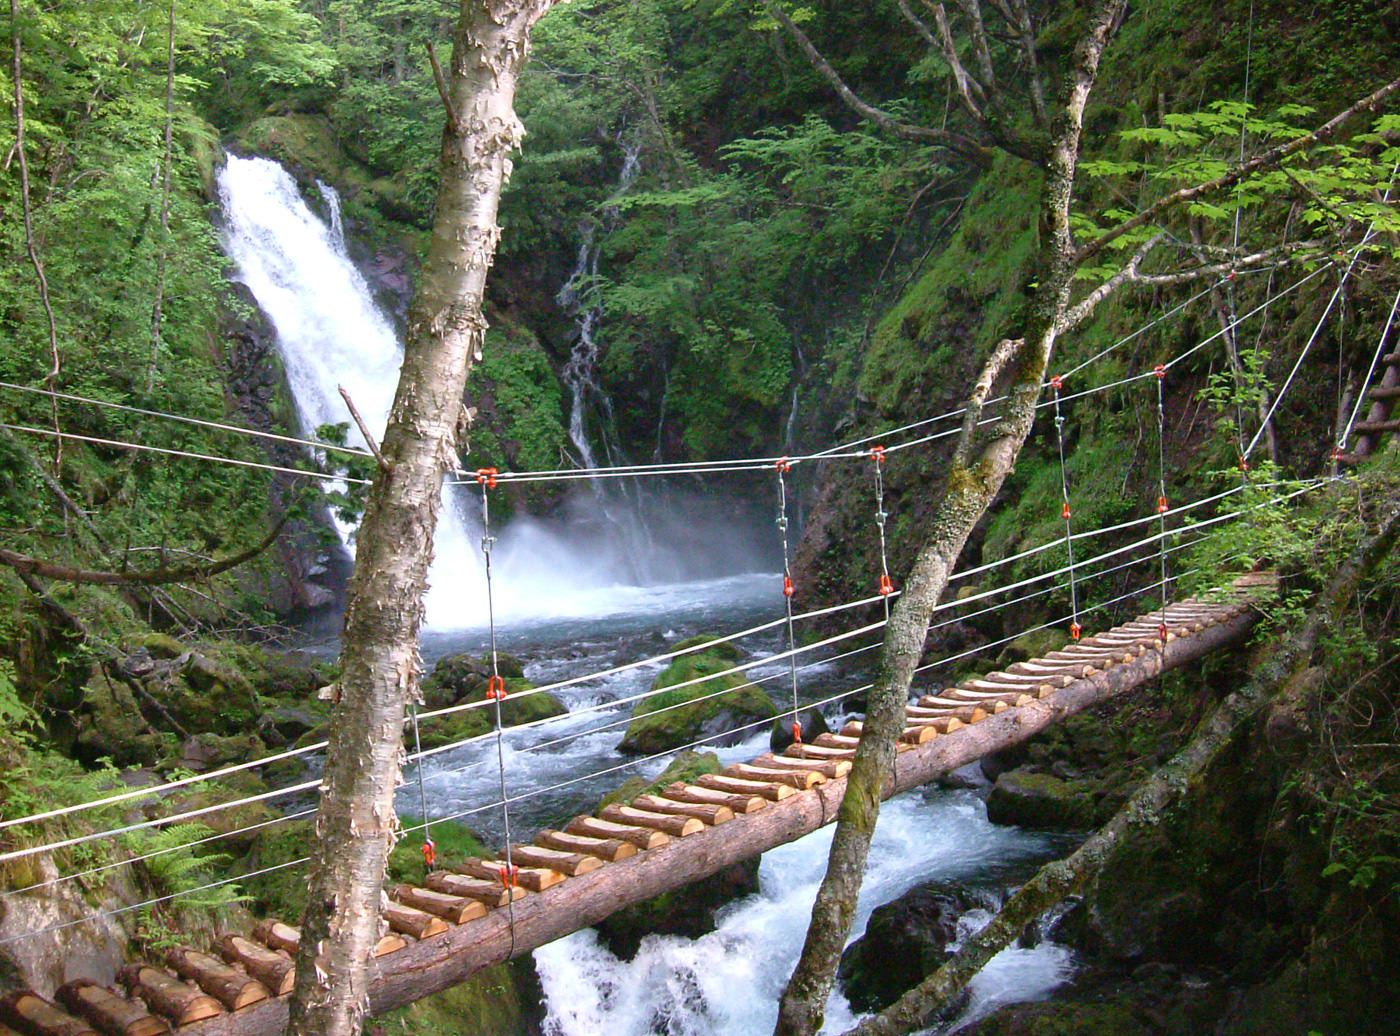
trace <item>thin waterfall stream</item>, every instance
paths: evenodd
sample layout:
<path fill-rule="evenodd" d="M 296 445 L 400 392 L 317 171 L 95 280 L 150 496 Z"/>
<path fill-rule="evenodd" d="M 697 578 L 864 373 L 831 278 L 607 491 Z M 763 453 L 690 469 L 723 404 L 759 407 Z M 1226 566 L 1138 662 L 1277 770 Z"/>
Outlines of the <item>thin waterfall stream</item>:
<path fill-rule="evenodd" d="M 658 654 L 684 637 L 730 631 L 777 617 L 783 608 L 766 529 L 746 530 L 728 501 L 684 504 L 671 500 L 675 529 L 665 549 L 685 557 L 668 579 L 638 580 L 620 560 L 633 546 L 599 537 L 595 520 L 517 518 L 501 531 L 494 556 L 502 574 L 496 603 L 502 649 L 524 659 L 526 677 L 538 686 Z M 648 935 L 633 960 L 619 960 L 587 930 L 535 951 L 550 1036 L 745 1036 L 772 1029 L 777 994 L 796 958 L 831 838 L 830 827 L 764 855 L 758 893 L 725 907 L 714 932 L 698 939 Z M 348 419 L 335 386 L 344 383 L 373 429 L 383 428 L 402 356 L 397 337 L 347 253 L 337 195 L 327 186 L 320 191 L 327 218 L 315 214 L 286 170 L 266 159 L 231 157 L 219 177 L 227 251 L 274 328 L 303 433 Z M 532 830 L 593 809 L 601 795 L 634 773 L 655 776 L 670 758 L 639 760 L 616 751 L 631 707 L 618 700 L 645 691 L 663 667 L 657 662 L 615 676 L 586 681 L 557 694 L 571 712 L 550 724 L 504 734 L 506 785 L 516 831 Z M 930 790 L 893 800 L 882 813 L 855 935 L 872 909 L 922 880 L 936 877 L 997 890 L 1064 846 L 1053 836 L 992 825 L 974 792 Z M 439 529 L 422 651 L 429 666 L 444 655 L 485 650 L 478 528 L 451 490 Z M 456 818 L 491 840 L 500 838 L 499 782 L 494 740 L 463 745 L 425 759 L 422 773 L 430 818 Z M 1068 950 L 1044 941 L 1033 947 L 1007 950 L 977 979 L 968 1011 L 981 1014 L 1000 1003 L 1042 997 L 1067 977 L 1073 965 Z M 804 694 L 828 693 L 857 682 L 861 674 L 820 663 L 804 672 Z M 724 763 L 753 756 L 767 745 L 766 727 L 716 752 Z M 760 665 L 749 677 L 774 689 L 789 670 L 782 661 Z M 409 768 L 399 806 L 405 818 L 418 812 L 416 768 Z M 840 1032 L 853 1017 L 838 993 L 829 1008 L 827 1032 Z M 776 637 L 744 645 L 754 658 L 782 648 Z M 579 367 L 574 410 L 588 381 Z"/>

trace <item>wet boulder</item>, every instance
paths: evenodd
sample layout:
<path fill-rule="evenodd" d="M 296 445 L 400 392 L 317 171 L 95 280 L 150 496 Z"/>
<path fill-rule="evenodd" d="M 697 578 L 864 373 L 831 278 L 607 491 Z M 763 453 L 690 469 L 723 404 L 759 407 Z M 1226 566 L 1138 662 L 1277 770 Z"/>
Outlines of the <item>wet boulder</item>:
<path fill-rule="evenodd" d="M 994 823 L 1041 829 L 1089 829 L 1103 820 L 1105 787 L 1102 781 L 1080 777 L 1071 779 L 1023 767 L 999 774 L 987 802 L 988 818 Z"/>
<path fill-rule="evenodd" d="M 651 690 L 660 692 L 637 703 L 618 750 L 640 754 L 656 754 L 705 740 L 712 746 L 734 745 L 747 735 L 735 728 L 772 719 L 778 711 L 765 691 L 744 679 L 741 673 L 727 673 L 741 658 L 736 648 L 726 642 L 676 658 L 654 681 Z M 702 637 L 677 645 L 682 648 L 708 642 Z"/>
<path fill-rule="evenodd" d="M 958 885 L 935 881 L 918 885 L 902 896 L 872 912 L 863 935 L 847 948 L 838 967 L 838 984 L 854 1010 L 862 1012 L 880 1011 L 941 966 L 957 936 L 958 918 L 971 909 L 984 905 L 979 895 Z"/>
<path fill-rule="evenodd" d="M 434 710 L 472 702 L 485 702 L 492 671 L 489 654 L 478 657 L 462 654 L 443 657 L 422 684 L 425 710 Z M 507 695 L 521 695 L 507 698 L 500 706 L 502 725 L 509 727 L 567 714 L 568 708 L 550 693 L 533 690 L 533 685 L 523 678 L 523 668 L 518 659 L 498 653 L 497 664 Z M 419 735 L 424 748 L 435 747 L 483 735 L 494 729 L 496 709 L 490 704 L 427 720 L 421 725 Z"/>

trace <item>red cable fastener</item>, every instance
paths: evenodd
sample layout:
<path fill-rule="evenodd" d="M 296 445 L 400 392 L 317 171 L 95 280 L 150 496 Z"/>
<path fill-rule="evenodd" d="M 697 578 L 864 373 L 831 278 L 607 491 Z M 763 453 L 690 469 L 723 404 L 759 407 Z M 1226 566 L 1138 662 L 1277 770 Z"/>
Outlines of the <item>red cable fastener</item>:
<path fill-rule="evenodd" d="M 1068 520 L 1071 518 L 1072 512 L 1069 502 L 1063 502 L 1062 507 L 1061 516 L 1063 520 Z"/>
<path fill-rule="evenodd" d="M 788 473 L 791 469 L 791 464 L 788 457 L 782 457 L 775 462 L 775 469 L 780 473 Z"/>
<path fill-rule="evenodd" d="M 496 488 L 498 471 L 494 466 L 477 470 L 476 474 L 478 482 L 490 489 Z"/>
<path fill-rule="evenodd" d="M 1164 643 L 1169 639 L 1169 630 L 1166 624 L 1163 623 L 1158 626 L 1157 631 L 1160 638 Z"/>
<path fill-rule="evenodd" d="M 513 864 L 506 865 L 504 864 L 498 868 L 499 876 L 504 889 L 513 889 L 517 884 L 519 871 L 519 867 Z"/>
<path fill-rule="evenodd" d="M 435 865 L 435 842 L 430 838 L 426 838 L 421 846 L 421 850 L 425 863 L 425 867 L 431 870 Z"/>
<path fill-rule="evenodd" d="M 799 744 L 803 742 L 801 723 L 795 719 L 791 726 L 794 742 Z"/>
<path fill-rule="evenodd" d="M 498 701 L 503 700 L 507 697 L 507 692 L 504 684 L 504 680 L 501 676 L 497 675 L 489 678 L 488 683 L 488 687 L 485 695 L 487 700 L 494 700 Z"/>
<path fill-rule="evenodd" d="M 1168 501 L 1165 496 L 1159 496 L 1157 502 L 1157 511 L 1158 515 L 1167 513 L 1170 509 Z"/>
<path fill-rule="evenodd" d="M 1249 469 L 1249 462 L 1243 457 L 1241 457 L 1238 464 L 1240 472 L 1247 472 Z"/>
<path fill-rule="evenodd" d="M 1226 274 L 1226 280 L 1232 282 L 1236 279 L 1237 271 L 1232 269 Z"/>
<path fill-rule="evenodd" d="M 1329 459 L 1334 462 L 1340 461 L 1341 457 L 1341 450 L 1339 446 L 1334 446 L 1330 452 Z"/>
<path fill-rule="evenodd" d="M 891 580 L 888 574 L 882 574 L 879 579 L 879 593 L 883 596 L 887 596 L 892 595 L 895 591 Z"/>
<path fill-rule="evenodd" d="M 1166 370 L 1165 365 L 1159 364 L 1154 367 L 1154 374 L 1159 380 L 1163 380 L 1165 378 Z"/>
<path fill-rule="evenodd" d="M 870 454 L 877 465 L 882 465 L 885 458 L 885 448 L 881 444 L 871 447 Z"/>
<path fill-rule="evenodd" d="M 1072 640 L 1077 641 L 1081 638 L 1082 632 L 1082 626 L 1076 621 L 1071 624 L 1069 632 Z"/>
<path fill-rule="evenodd" d="M 783 592 L 786 597 L 792 597 L 795 593 L 795 587 L 790 576 L 785 574 L 783 580 Z"/>
<path fill-rule="evenodd" d="M 1057 394 L 1061 389 L 1063 385 L 1062 376 L 1056 375 L 1051 377 L 1050 382 L 1050 386 Z"/>

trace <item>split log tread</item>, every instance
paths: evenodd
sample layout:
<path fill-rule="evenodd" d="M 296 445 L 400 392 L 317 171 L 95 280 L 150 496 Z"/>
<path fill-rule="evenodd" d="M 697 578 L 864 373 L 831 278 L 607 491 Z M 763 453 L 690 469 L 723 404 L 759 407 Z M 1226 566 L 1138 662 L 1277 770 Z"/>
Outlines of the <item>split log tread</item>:
<path fill-rule="evenodd" d="M 608 862 L 614 862 L 636 855 L 639 847 L 628 841 L 616 838 L 598 838 L 545 829 L 538 834 L 535 839 L 536 844 L 551 849 L 568 852 L 585 853 Z"/>
<path fill-rule="evenodd" d="M 90 1026 L 81 1019 L 68 1014 L 50 1002 L 29 991 L 19 991 L 0 998 L 0 1022 L 7 1021 L 25 1030 L 42 1033 L 46 1036 L 99 1036 Z"/>
<path fill-rule="evenodd" d="M 386 920 L 393 931 L 399 932 L 420 940 L 431 938 L 449 930 L 450 926 L 443 918 L 421 908 L 415 903 L 391 900 L 381 905 L 381 916 Z M 478 916 L 484 916 L 485 908 L 479 904 L 475 904 L 479 911 Z"/>
<path fill-rule="evenodd" d="M 759 795 L 719 791 L 714 789 L 677 782 L 665 788 L 665 795 L 675 801 L 726 805 L 737 814 L 744 815 L 758 811 L 768 805 L 768 800 Z"/>
<path fill-rule="evenodd" d="M 469 876 L 449 871 L 435 871 L 425 876 L 424 885 L 428 890 L 450 896 L 473 900 L 489 908 L 497 908 L 524 897 L 528 891 L 520 884 L 520 871 L 517 871 L 515 883 L 509 886 L 503 881 L 499 867 L 489 878 L 485 876 Z"/>
<path fill-rule="evenodd" d="M 290 993 L 294 980 L 294 968 L 291 956 L 285 952 L 273 950 L 242 936 L 226 934 L 219 940 L 218 949 L 225 960 L 238 965 L 261 982 L 273 996 L 281 996 Z"/>
<path fill-rule="evenodd" d="M 571 821 L 565 828 L 566 833 L 583 835 L 605 839 L 616 838 L 629 842 L 641 849 L 652 849 L 665 844 L 670 840 L 670 836 L 664 832 L 651 828 L 646 828 L 630 823 L 620 823 L 589 816 L 580 816 Z"/>
<path fill-rule="evenodd" d="M 570 876 L 589 873 L 603 866 L 604 861 L 598 857 L 576 852 L 564 851 L 532 845 L 518 845 L 512 847 L 511 862 L 518 866 L 551 869 Z"/>
<path fill-rule="evenodd" d="M 90 1021 L 104 1033 L 125 1036 L 160 1036 L 171 1031 L 165 1020 L 154 1015 L 143 1005 L 118 995 L 112 991 L 90 980 L 80 979 L 66 983 L 56 991 L 56 999 L 71 1011 Z"/>
<path fill-rule="evenodd" d="M 203 992 L 199 987 L 176 979 L 164 971 L 143 962 L 126 965 L 119 973 L 119 978 L 125 986 L 149 1005 L 153 1011 L 171 1021 L 177 1028 L 224 1014 L 224 1008 L 216 999 Z"/>
<path fill-rule="evenodd" d="M 734 819 L 735 813 L 729 806 L 720 804 L 690 803 L 671 800 L 661 796 L 651 795 L 642 795 L 633 801 L 633 806 L 643 810 L 683 817 L 694 817 L 709 826 L 714 826 Z"/>
<path fill-rule="evenodd" d="M 508 866 L 504 860 L 468 858 L 458 862 L 448 862 L 447 869 L 461 875 L 490 883 L 503 890 L 502 871 Z M 521 866 L 517 863 L 516 882 L 519 888 L 534 892 L 539 892 L 565 881 L 568 876 L 553 869 Z M 558 832 L 543 831 L 536 840 Z M 637 849 L 628 843 L 622 843 L 628 845 L 634 855 Z M 558 845 L 549 845 L 550 848 L 565 848 Z M 608 841 L 603 839 L 590 839 L 597 842 Z"/>
<path fill-rule="evenodd" d="M 696 834 L 705 828 L 705 824 L 697 818 L 657 813 L 632 807 L 613 804 L 605 807 L 601 812 L 602 818 L 613 822 L 653 828 L 673 837 L 685 837 Z"/>
<path fill-rule="evenodd" d="M 182 947 L 169 950 L 165 955 L 165 963 L 182 978 L 192 982 L 219 1001 L 228 1011 L 236 1011 L 268 998 L 271 994 L 265 985 L 244 971 L 210 955 L 188 948 Z"/>

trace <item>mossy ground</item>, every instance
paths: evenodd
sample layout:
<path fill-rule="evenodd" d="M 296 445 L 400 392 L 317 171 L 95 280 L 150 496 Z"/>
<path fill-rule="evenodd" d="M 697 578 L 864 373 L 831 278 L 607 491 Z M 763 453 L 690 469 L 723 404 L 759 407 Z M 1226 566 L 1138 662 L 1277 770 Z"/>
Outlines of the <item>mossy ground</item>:
<path fill-rule="evenodd" d="M 710 734 L 717 734 L 744 724 L 772 718 L 778 711 L 766 692 L 743 678 L 742 674 L 726 672 L 735 666 L 737 652 L 728 644 L 675 658 L 653 683 L 652 690 L 663 692 L 637 703 L 619 748 L 623 751 L 652 754 L 689 745 Z"/>

